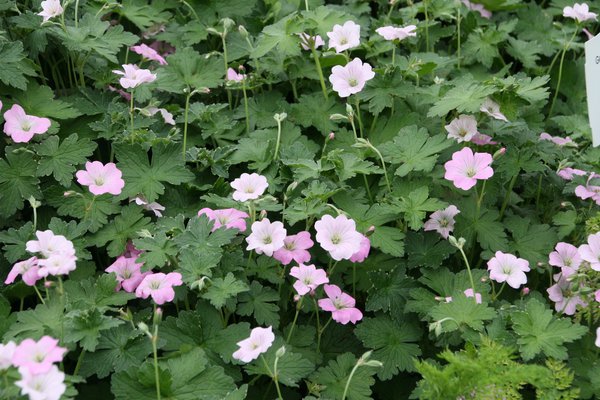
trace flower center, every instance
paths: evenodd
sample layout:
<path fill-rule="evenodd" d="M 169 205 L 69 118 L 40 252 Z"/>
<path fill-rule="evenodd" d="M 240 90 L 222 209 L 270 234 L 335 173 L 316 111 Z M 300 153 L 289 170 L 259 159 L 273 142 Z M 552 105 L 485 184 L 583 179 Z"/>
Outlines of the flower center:
<path fill-rule="evenodd" d="M 245 193 L 254 193 L 255 189 L 252 187 L 246 187 L 244 190 Z"/>
<path fill-rule="evenodd" d="M 458 134 L 461 138 L 462 137 L 466 136 L 468 132 L 464 128 L 460 128 L 458 132 Z"/>
<path fill-rule="evenodd" d="M 568 258 L 565 258 L 564 261 L 565 266 L 571 266 L 572 262 L 572 259 Z"/>
<path fill-rule="evenodd" d="M 348 39 L 344 37 L 344 38 L 341 39 L 340 42 L 341 45 L 346 45 L 348 43 Z"/>
<path fill-rule="evenodd" d="M 34 358 L 36 362 L 40 362 L 39 363 L 43 362 L 45 358 L 45 354 L 39 353 L 37 353 Z"/>
<path fill-rule="evenodd" d="M 285 249 L 291 251 L 295 250 L 295 243 L 293 242 L 288 242 L 290 243 L 285 243 L 284 245 Z"/>
<path fill-rule="evenodd" d="M 339 244 L 341 242 L 341 238 L 339 234 L 335 233 L 331 238 L 331 242 L 335 245 Z"/>
<path fill-rule="evenodd" d="M 447 219 L 443 218 L 439 220 L 439 225 L 442 227 L 447 227 L 449 225 L 449 221 Z"/>
<path fill-rule="evenodd" d="M 104 185 L 105 182 L 103 177 L 95 177 L 94 179 L 94 183 L 96 186 L 100 186 Z"/>
<path fill-rule="evenodd" d="M 351 78 L 348 80 L 348 84 L 352 87 L 356 87 L 358 84 L 358 80 L 355 78 Z"/>
<path fill-rule="evenodd" d="M 218 217 L 218 221 L 219 221 L 221 225 L 225 225 L 229 222 L 227 217 Z"/>
<path fill-rule="evenodd" d="M 465 172 L 466 176 L 470 178 L 473 178 L 477 173 L 477 172 L 473 167 L 469 167 Z"/>
<path fill-rule="evenodd" d="M 132 272 L 128 270 L 124 270 L 122 273 L 122 277 L 125 279 L 128 279 L 132 276 Z"/>
<path fill-rule="evenodd" d="M 502 272 L 507 275 L 510 275 L 512 272 L 512 268 L 509 266 L 503 266 L 502 268 Z"/>
<path fill-rule="evenodd" d="M 151 282 L 149 286 L 150 286 L 151 289 L 156 290 L 160 288 L 160 282 L 156 281 L 152 281 L 154 282 Z"/>
<path fill-rule="evenodd" d="M 271 244 L 272 242 L 272 237 L 269 235 L 267 235 L 263 237 L 263 243 L 266 244 Z"/>
<path fill-rule="evenodd" d="M 340 310 L 346 308 L 344 304 L 343 304 L 339 298 L 337 298 L 333 301 L 333 305 L 334 305 L 336 309 Z"/>
<path fill-rule="evenodd" d="M 29 120 L 25 120 L 21 122 L 21 129 L 26 132 L 28 132 L 32 127 L 32 125 L 30 121 Z"/>
<path fill-rule="evenodd" d="M 312 278 L 310 277 L 305 277 L 302 281 L 304 284 L 309 285 L 313 283 Z"/>

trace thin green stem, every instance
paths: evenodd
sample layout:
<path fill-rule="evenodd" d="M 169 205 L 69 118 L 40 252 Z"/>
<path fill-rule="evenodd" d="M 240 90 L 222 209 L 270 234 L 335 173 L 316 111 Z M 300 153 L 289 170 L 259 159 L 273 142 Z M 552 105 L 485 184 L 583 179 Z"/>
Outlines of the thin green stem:
<path fill-rule="evenodd" d="M 477 214 L 476 212 L 477 218 L 479 218 L 481 205 L 482 203 L 485 192 L 486 180 L 484 180 L 482 184 L 481 192 L 480 193 L 477 200 L 477 206 L 476 204 Z"/>
<path fill-rule="evenodd" d="M 78 357 L 76 365 L 74 370 L 73 375 L 78 375 L 83 360 L 86 352 L 84 349 L 82 349 Z"/>
<path fill-rule="evenodd" d="M 292 337 L 293 333 L 301 307 L 302 307 L 302 303 L 304 299 L 303 295 L 298 302 L 296 306 L 296 310 L 295 314 L 290 330 L 286 339 L 286 344 L 287 342 L 288 344 Z"/>
<path fill-rule="evenodd" d="M 182 155 L 184 163 L 186 162 L 187 139 L 188 124 L 189 112 L 190 99 L 194 93 L 193 91 L 190 91 L 187 95 L 186 97 L 184 115 L 184 130 L 183 134 Z"/>
<path fill-rule="evenodd" d="M 308 11 L 309 11 L 309 1 L 307 0 L 305 0 L 305 10 Z"/>
<path fill-rule="evenodd" d="M 281 139 L 282 127 L 282 122 L 281 118 L 276 118 L 277 123 L 278 127 L 276 144 L 274 156 L 274 160 L 277 161 L 279 157 L 279 151 Z"/>
<path fill-rule="evenodd" d="M 329 324 L 332 320 L 332 317 L 330 317 L 330 318 L 327 322 L 322 328 L 318 329 L 317 330 L 317 352 L 320 353 L 320 347 L 322 336 L 323 333 Z M 317 308 L 316 298 L 315 300 L 315 305 Z M 318 314 L 318 308 L 317 310 L 317 316 Z"/>
<path fill-rule="evenodd" d="M 506 285 L 506 280 L 502 285 L 499 291 L 495 294 L 494 295 L 492 299 L 492 301 L 494 301 L 499 297 L 503 290 Z"/>
<path fill-rule="evenodd" d="M 457 9 L 457 66 L 460 71 L 461 68 L 461 7 L 460 3 Z"/>
<path fill-rule="evenodd" d="M 283 400 L 278 381 L 278 378 L 274 372 L 273 373 L 262 353 L 260 357 L 268 373 L 271 377 L 273 381 L 275 384 L 278 395 L 280 400 Z"/>
<path fill-rule="evenodd" d="M 42 303 L 43 304 L 45 304 L 45 301 L 42 295 L 37 287 L 37 286 L 34 285 L 33 287 L 38 297 Z"/>
<path fill-rule="evenodd" d="M 393 45 L 394 46 L 392 52 L 392 65 L 395 65 L 395 60 L 396 50 L 396 46 L 394 42 Z"/>
<path fill-rule="evenodd" d="M 351 381 L 356 371 L 359 367 L 361 365 L 360 361 L 362 360 L 360 358 L 356 363 L 348 377 L 344 390 L 342 398 L 342 400 L 345 400 L 350 386 Z"/>
<path fill-rule="evenodd" d="M 226 40 L 226 30 L 224 30 L 223 34 L 221 34 L 223 50 L 224 66 L 225 72 L 225 76 L 227 76 L 228 66 L 228 54 Z M 230 109 L 232 109 L 232 95 L 230 91 L 227 91 L 228 101 Z"/>
<path fill-rule="evenodd" d="M 130 95 L 130 123 L 131 129 L 130 127 L 130 132 L 132 144 L 133 144 L 134 140 L 134 95 L 134 91 L 132 88 Z"/>
<path fill-rule="evenodd" d="M 423 1 L 424 5 L 425 23 L 425 28 L 426 48 L 426 52 L 429 52 L 430 50 L 429 28 L 429 22 L 428 5 L 428 1 L 430 0 L 425 0 Z"/>
<path fill-rule="evenodd" d="M 386 182 L 387 188 L 390 193 L 392 192 L 391 186 L 386 167 L 384 160 L 384 159 L 381 153 L 376 147 L 369 143 L 370 148 L 376 153 L 380 160 L 384 173 L 384 177 Z"/>
<path fill-rule="evenodd" d="M 473 290 L 473 298 L 476 303 L 477 303 L 476 297 L 476 293 L 474 281 L 469 262 L 463 249 L 461 245 L 458 248 L 462 256 L 464 261 L 467 268 L 469 278 L 472 290 Z"/>
<path fill-rule="evenodd" d="M 361 117 L 360 103 L 360 99 L 356 96 L 355 95 L 356 114 L 358 122 L 359 128 L 360 137 L 363 138 L 363 125 Z"/>
<path fill-rule="evenodd" d="M 567 51 L 578 32 L 578 29 L 576 29 L 573 34 L 571 38 L 564 48 L 563 48 L 560 60 L 559 67 L 558 79 L 556 88 L 548 115 L 548 117 L 552 116 L 553 111 L 557 97 L 559 92 L 562 79 L 563 65 L 565 56 Z"/>
<path fill-rule="evenodd" d="M 319 56 L 314 47 L 314 41 L 311 41 L 310 46 L 313 57 L 319 78 L 322 91 L 325 100 L 328 100 L 328 96 L 327 87 L 326 87 L 323 73 L 319 58 Z"/>
<path fill-rule="evenodd" d="M 75 26 L 75 28 L 78 28 L 78 16 L 79 0 L 76 0 L 75 3 L 74 17 L 75 21 L 74 20 Z"/>
<path fill-rule="evenodd" d="M 501 220 L 503 216 L 509 201 L 512 190 L 515 184 L 519 174 L 515 174 L 511 179 L 511 180 L 507 189 L 507 193 L 506 194 L 500 210 L 500 213 L 499 220 Z"/>
<path fill-rule="evenodd" d="M 154 324 L 154 331 L 151 340 L 153 352 L 153 356 L 154 370 L 155 380 L 156 392 L 157 400 L 161 400 L 160 379 L 158 360 L 157 350 L 158 332 L 158 324 Z M 156 315 L 156 310 L 157 306 L 154 303 L 154 310 L 153 315 Z"/>
<path fill-rule="evenodd" d="M 246 87 L 246 79 L 245 77 L 242 81 L 242 87 L 244 102 L 245 119 L 246 127 L 246 134 L 248 135 L 250 130 L 249 111 L 247 94 Z"/>

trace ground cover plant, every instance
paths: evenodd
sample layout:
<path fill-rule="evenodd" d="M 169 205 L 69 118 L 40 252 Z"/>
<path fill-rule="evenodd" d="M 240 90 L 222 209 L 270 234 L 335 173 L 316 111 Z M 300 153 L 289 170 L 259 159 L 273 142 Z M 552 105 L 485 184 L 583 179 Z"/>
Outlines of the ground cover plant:
<path fill-rule="evenodd" d="M 0 121 L 4 133 L 0 153 L 0 229 L 2 285 L 0 289 L 0 390 L 2 399 L 351 399 L 588 399 L 600 395 L 600 311 L 600 199 L 599 150 L 592 147 L 586 109 L 583 44 L 598 31 L 596 2 L 492 0 L 471 1 L 177 0 L 156 1 L 0 0 Z"/>

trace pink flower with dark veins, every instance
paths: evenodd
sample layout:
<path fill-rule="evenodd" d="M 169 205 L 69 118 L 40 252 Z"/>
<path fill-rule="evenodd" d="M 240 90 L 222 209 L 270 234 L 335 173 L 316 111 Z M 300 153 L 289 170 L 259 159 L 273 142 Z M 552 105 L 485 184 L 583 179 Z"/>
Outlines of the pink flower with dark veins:
<path fill-rule="evenodd" d="M 313 247 L 314 243 L 311 239 L 310 233 L 305 230 L 294 235 L 287 236 L 284 240 L 284 245 L 273 253 L 273 257 L 284 265 L 288 265 L 293 259 L 297 264 L 302 264 L 310 261 L 311 255 L 307 250 Z"/>
<path fill-rule="evenodd" d="M 51 125 L 51 121 L 47 118 L 38 117 L 26 114 L 24 110 L 21 106 L 14 104 L 11 108 L 4 113 L 4 118 L 5 122 L 3 130 L 15 143 L 27 143 L 32 139 L 34 135 L 39 135 L 47 132 Z"/>

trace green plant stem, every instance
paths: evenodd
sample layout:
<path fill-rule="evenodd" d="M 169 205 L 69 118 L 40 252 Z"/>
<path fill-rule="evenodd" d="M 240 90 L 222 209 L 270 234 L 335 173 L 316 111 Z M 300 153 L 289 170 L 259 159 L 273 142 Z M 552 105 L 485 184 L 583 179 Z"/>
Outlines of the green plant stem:
<path fill-rule="evenodd" d="M 185 164 L 186 161 L 187 139 L 187 138 L 189 111 L 190 100 L 194 92 L 190 91 L 187 95 L 186 97 L 184 115 L 184 129 L 183 136 L 182 153 L 182 157 Z"/>
<path fill-rule="evenodd" d="M 538 211 L 539 207 L 540 198 L 541 194 L 542 180 L 542 174 L 540 174 L 538 180 L 537 190 L 536 195 L 536 204 L 535 202 L 536 208 L 536 212 Z"/>
<path fill-rule="evenodd" d="M 395 65 L 395 60 L 396 50 L 396 46 L 394 42 L 393 45 L 394 46 L 392 52 L 392 65 Z"/>
<path fill-rule="evenodd" d="M 481 192 L 480 193 L 477 200 L 476 211 L 477 218 L 479 218 L 481 206 L 485 192 L 486 180 L 484 180 L 482 184 Z"/>
<path fill-rule="evenodd" d="M 425 23 L 425 30 L 426 48 L 426 52 L 429 52 L 430 50 L 429 28 L 429 22 L 428 5 L 428 1 L 430 0 L 425 0 L 423 1 L 424 5 Z"/>
<path fill-rule="evenodd" d="M 75 1 L 74 18 L 75 28 L 78 28 L 78 16 L 79 0 L 77 0 Z"/>
<path fill-rule="evenodd" d="M 242 89 L 244 101 L 245 120 L 246 128 L 246 133 L 248 136 L 250 129 L 249 113 L 248 100 L 246 86 L 246 79 L 245 77 L 242 81 Z"/>
<path fill-rule="evenodd" d="M 42 303 L 43 304 L 45 304 L 45 301 L 38 288 L 34 285 L 33 287 L 38 297 Z"/>
<path fill-rule="evenodd" d="M 84 349 L 82 349 L 78 357 L 76 365 L 74 370 L 73 375 L 78 375 L 83 360 L 86 352 Z"/>
<path fill-rule="evenodd" d="M 157 349 L 158 333 L 158 324 L 154 324 L 154 331 L 151 340 L 153 352 L 153 356 L 154 370 L 155 380 L 156 392 L 157 400 L 161 400 L 160 379 L 158 361 Z M 154 303 L 154 310 L 153 315 L 156 315 L 156 310 L 157 306 Z"/>
<path fill-rule="evenodd" d="M 473 298 L 476 303 L 477 303 L 476 297 L 476 293 L 474 281 L 471 270 L 470 265 L 463 248 L 460 246 L 458 248 L 462 256 L 464 261 L 467 268 L 468 274 L 470 281 L 471 287 L 473 291 Z"/>
<path fill-rule="evenodd" d="M 507 193 L 506 194 L 500 210 L 499 220 L 501 220 L 503 216 L 509 201 L 512 190 L 515 184 L 519 174 L 515 174 L 511 179 L 511 180 L 507 189 Z"/>
<path fill-rule="evenodd" d="M 287 342 L 288 344 L 292 337 L 293 333 L 299 314 L 304 299 L 303 295 L 298 302 L 296 306 L 296 310 L 295 314 L 290 330 L 286 339 L 286 344 Z"/>
<path fill-rule="evenodd" d="M 457 9 L 457 66 L 460 71 L 461 67 L 461 6 L 460 3 Z"/>
<path fill-rule="evenodd" d="M 315 313 L 317 328 L 317 333 L 321 331 L 320 322 L 319 309 L 317 301 L 315 297 L 313 295 L 312 299 L 314 304 L 315 309 Z M 317 352 L 321 351 L 320 350 L 320 335 L 318 338 L 317 348 Z"/>
<path fill-rule="evenodd" d="M 384 159 L 381 153 L 376 147 L 369 143 L 370 147 L 377 155 L 380 160 L 384 172 L 384 176 L 386 183 L 387 189 L 391 194 L 392 190 L 391 186 L 386 167 L 384 160 Z"/>
<path fill-rule="evenodd" d="M 562 79 L 563 65 L 565 56 L 567 51 L 578 32 L 578 29 L 576 29 L 573 34 L 571 38 L 564 48 L 563 47 L 562 53 L 560 58 L 558 78 L 557 84 L 556 88 L 548 114 L 548 118 L 552 116 L 553 111 L 557 97 L 559 92 Z"/>
<path fill-rule="evenodd" d="M 276 145 L 274 155 L 274 159 L 276 162 L 279 158 L 279 152 L 281 140 L 282 126 L 282 122 L 280 118 L 276 118 L 278 127 Z"/>
<path fill-rule="evenodd" d="M 506 280 L 502 285 L 500 289 L 497 293 L 493 295 L 492 301 L 494 301 L 499 297 L 503 290 L 506 285 Z"/>
<path fill-rule="evenodd" d="M 225 76 L 227 76 L 228 66 L 228 54 L 226 40 L 226 29 L 221 36 L 222 39 L 223 53 L 224 62 Z M 230 91 L 227 91 L 228 102 L 229 104 L 229 108 L 232 109 L 232 95 Z"/>
<path fill-rule="evenodd" d="M 309 4 L 308 0 L 305 0 L 305 10 L 308 11 L 309 11 Z"/>
<path fill-rule="evenodd" d="M 130 126 L 131 126 L 130 130 L 132 145 L 134 140 L 133 134 L 134 136 L 134 91 L 132 88 L 130 95 Z"/>
<path fill-rule="evenodd" d="M 356 114 L 358 122 L 359 128 L 360 137 L 363 138 L 363 125 L 361 117 L 360 104 L 360 99 L 356 96 L 355 95 Z"/>
<path fill-rule="evenodd" d="M 327 89 L 324 78 L 321 65 L 320 63 L 319 56 L 314 47 L 314 41 L 311 41 L 310 48 L 311 46 L 311 50 L 319 78 L 322 91 L 325 100 L 328 100 L 328 96 Z"/>
<path fill-rule="evenodd" d="M 322 336 L 323 333 L 329 324 L 332 320 L 332 317 L 330 317 L 330 318 L 325 325 L 321 328 L 317 330 L 317 352 L 320 353 L 320 347 Z M 315 299 L 315 304 L 317 304 L 316 301 Z"/>
<path fill-rule="evenodd" d="M 361 365 L 360 361 L 362 360 L 360 359 L 359 359 L 351 371 L 350 375 L 349 375 L 346 383 L 345 386 L 342 398 L 342 400 L 345 400 L 350 386 L 351 381 L 356 371 L 359 367 Z"/>
<path fill-rule="evenodd" d="M 260 357 L 263 362 L 264 365 L 272 379 L 275 384 L 278 395 L 279 400 L 283 400 L 283 399 L 279 385 L 278 378 L 276 374 L 277 373 L 272 372 L 266 360 L 262 354 L 261 355 Z"/>

